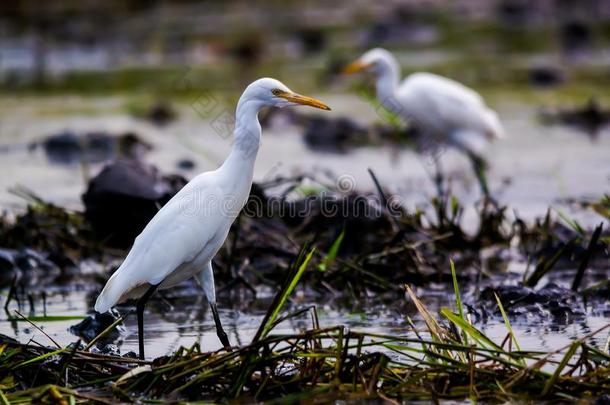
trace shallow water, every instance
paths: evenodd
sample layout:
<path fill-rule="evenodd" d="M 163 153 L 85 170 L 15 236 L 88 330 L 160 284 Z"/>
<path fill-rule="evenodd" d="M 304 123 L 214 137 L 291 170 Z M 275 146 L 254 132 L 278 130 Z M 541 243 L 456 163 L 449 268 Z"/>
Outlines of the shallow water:
<path fill-rule="evenodd" d="M 50 163 L 40 148 L 30 152 L 27 145 L 62 130 L 123 132 L 133 131 L 155 147 L 146 158 L 165 171 L 180 172 L 187 177 L 218 166 L 231 148 L 231 139 L 214 125 L 214 117 L 202 117 L 188 104 L 178 104 L 180 119 L 161 129 L 124 113 L 127 97 L 86 98 L 53 96 L 40 98 L 0 98 L 1 119 L 0 132 L 0 207 L 19 211 L 25 202 L 9 192 L 10 187 L 21 185 L 33 190 L 43 198 L 76 209 L 81 207 L 80 196 L 89 177 L 95 175 L 102 165 L 55 165 Z M 490 183 L 499 201 L 507 204 L 527 220 L 544 215 L 549 205 L 559 208 L 588 226 L 601 222 L 600 217 L 591 212 L 565 205 L 562 200 L 568 198 L 597 198 L 607 191 L 610 180 L 610 134 L 603 132 L 596 143 L 568 128 L 544 127 L 536 123 L 533 106 L 509 99 L 503 99 L 495 105 L 504 121 L 508 138 L 492 145 L 487 152 L 491 164 Z M 306 149 L 296 128 L 284 127 L 266 130 L 256 166 L 255 181 L 298 172 L 331 170 L 336 176 L 347 176 L 356 189 L 369 190 L 373 187 L 366 168 L 373 167 L 381 182 L 392 192 L 398 194 L 408 207 L 425 203 L 434 190 L 429 175 L 433 166 L 409 150 L 394 152 L 388 148 L 362 148 L 346 155 L 318 154 Z M 147 356 L 165 355 L 182 345 L 189 346 L 198 341 L 206 351 L 220 347 L 205 299 L 190 297 L 175 301 L 156 300 L 150 307 L 146 322 Z M 355 329 L 376 332 L 401 333 L 407 326 L 406 315 L 417 318 L 413 307 L 403 304 L 359 303 L 353 308 L 330 304 L 318 306 L 321 325 L 343 324 Z M 515 329 L 523 350 L 553 350 L 604 325 L 609 319 L 602 316 L 589 316 L 585 322 L 568 325 L 515 324 Z M 255 333 L 270 300 L 270 294 L 251 303 L 244 299 L 237 308 L 231 307 L 235 299 L 220 295 L 220 313 L 232 344 L 247 343 Z M 76 291 L 49 291 L 46 314 L 83 316 L 90 312 L 95 292 L 81 288 Z M 450 150 L 443 159 L 444 167 L 454 179 L 452 187 L 465 204 L 470 205 L 479 198 L 478 189 L 472 178 L 467 160 Z M 368 104 L 350 95 L 317 94 L 335 108 L 332 114 L 356 117 L 364 123 L 378 118 Z M 34 340 L 42 344 L 49 344 L 44 335 L 24 322 L 9 322 L 5 313 L 0 319 L 0 333 L 15 337 L 24 342 Z M 36 322 L 47 333 L 62 345 L 78 339 L 67 331 L 78 320 Z M 420 291 L 432 310 L 451 304 L 447 285 Z M 137 349 L 135 316 L 127 319 L 119 346 L 122 354 Z M 493 321 L 479 326 L 499 343 L 507 332 L 501 322 Z M 308 319 L 283 323 L 275 332 L 290 331 L 310 326 Z M 179 171 L 176 163 L 183 158 L 193 159 L 197 167 L 191 171 Z M 42 303 L 39 295 L 34 295 L 36 311 L 30 315 L 42 315 Z M 595 343 L 602 348 L 608 332 L 595 337 Z M 467 215 L 466 220 L 471 229 L 476 226 Z M 302 297 L 300 304 L 305 305 L 310 301 Z M 22 311 L 28 316 L 27 302 Z"/>
<path fill-rule="evenodd" d="M 23 208 L 23 200 L 8 191 L 17 185 L 26 186 L 45 199 L 77 209 L 81 206 L 80 197 L 88 178 L 96 174 L 102 165 L 54 165 L 49 163 L 41 148 L 29 152 L 28 145 L 52 134 L 67 130 L 78 132 L 105 131 L 116 134 L 133 131 L 155 147 L 145 159 L 167 172 L 180 172 L 187 177 L 218 167 L 231 148 L 230 128 L 218 123 L 233 109 L 221 107 L 213 114 L 202 116 L 200 106 L 178 103 L 180 119 L 162 129 L 125 113 L 128 97 L 85 98 L 49 96 L 40 98 L 1 98 L 0 153 L 2 175 L 0 179 L 0 207 Z M 599 221 L 596 215 L 562 206 L 560 200 L 568 198 L 594 198 L 602 195 L 610 183 L 610 130 L 603 131 L 595 143 L 572 128 L 543 126 L 536 122 L 536 105 L 529 105 L 517 100 L 495 96 L 495 106 L 504 123 L 508 137 L 491 145 L 486 152 L 491 168 L 489 180 L 497 199 L 513 208 L 523 217 L 529 219 L 544 215 L 549 205 L 560 207 L 591 225 Z M 425 203 L 434 192 L 431 176 L 433 165 L 430 157 L 422 157 L 409 150 L 381 147 L 364 147 L 344 155 L 315 153 L 307 149 L 301 140 L 299 128 L 283 126 L 265 130 L 255 169 L 255 180 L 259 181 L 293 173 L 330 171 L 337 179 L 347 179 L 348 184 L 359 190 L 373 190 L 373 185 L 366 168 L 372 168 L 385 186 L 409 207 Z M 442 158 L 443 168 L 452 178 L 452 189 L 467 206 L 481 198 L 467 159 L 452 150 L 446 150 Z M 349 116 L 365 123 L 380 121 L 369 104 L 353 95 L 314 94 L 335 108 L 328 116 Z M 193 160 L 197 166 L 191 171 L 180 171 L 176 163 L 185 158 Z"/>
<path fill-rule="evenodd" d="M 222 348 L 207 304 L 203 295 L 191 295 L 169 300 L 161 298 L 152 300 L 145 313 L 146 353 L 148 359 L 171 353 L 181 346 L 189 347 L 198 342 L 203 350 L 216 350 Z M 406 298 L 384 303 L 373 301 L 357 303 L 353 306 L 339 302 L 320 304 L 320 300 L 299 298 L 297 293 L 297 298 L 292 304 L 293 308 L 315 305 L 321 327 L 344 325 L 353 330 L 375 333 L 415 337 L 408 324 L 407 317 L 414 319 L 418 327 L 424 327 L 416 310 Z M 564 325 L 547 321 L 531 322 L 513 320 L 512 325 L 522 350 L 543 351 L 553 351 L 568 345 L 573 339 L 580 338 L 608 324 L 610 318 L 597 314 L 588 316 L 586 320 Z M 219 312 L 225 329 L 233 346 L 249 343 L 254 336 L 271 301 L 271 296 L 241 299 L 237 307 L 233 306 L 237 299 L 221 294 L 219 298 Z M 0 315 L 0 333 L 13 337 L 22 342 L 35 342 L 45 345 L 52 345 L 46 334 L 63 346 L 80 339 L 69 332 L 70 326 L 77 324 L 79 319 L 34 322 L 45 332 L 40 332 L 24 321 L 9 321 L 7 312 Z M 52 292 L 46 299 L 46 315 L 83 317 L 90 313 L 95 291 Z M 136 318 L 133 314 L 127 317 L 121 330 L 121 336 L 115 343 L 122 355 L 131 351 L 137 353 L 138 343 Z M 447 294 L 443 287 L 430 290 L 417 289 L 422 300 L 433 313 L 445 306 L 453 307 L 452 294 Z M 484 322 L 474 324 L 495 342 L 500 343 L 508 333 L 504 324 L 499 318 Z M 312 327 L 311 315 L 307 314 L 280 324 L 273 333 L 280 334 L 304 330 Z M 29 312 L 29 305 L 25 302 L 20 312 L 27 316 L 44 316 L 43 304 L 39 294 L 35 294 L 34 304 L 37 310 Z M 602 349 L 610 337 L 610 331 L 606 330 L 590 340 L 590 344 Z M 126 313 L 132 307 L 127 306 L 118 308 L 121 313 Z M 17 303 L 12 303 L 11 310 L 17 309 Z"/>

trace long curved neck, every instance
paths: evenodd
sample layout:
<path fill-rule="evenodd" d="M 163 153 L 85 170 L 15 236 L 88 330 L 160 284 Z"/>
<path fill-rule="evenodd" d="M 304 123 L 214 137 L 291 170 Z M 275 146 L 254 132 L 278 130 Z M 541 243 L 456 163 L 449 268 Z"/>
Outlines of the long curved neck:
<path fill-rule="evenodd" d="M 254 165 L 261 140 L 262 129 L 258 120 L 258 113 L 262 106 L 259 102 L 253 99 L 242 97 L 238 103 L 235 115 L 236 119 L 234 133 L 233 147 L 231 152 L 221 167 L 220 170 L 232 173 L 235 180 L 240 183 L 245 180 L 250 186 L 252 181 L 253 175 Z"/>
<path fill-rule="evenodd" d="M 377 96 L 382 105 L 387 107 L 387 103 L 393 105 L 393 101 L 396 89 L 398 88 L 400 77 L 400 71 L 398 65 L 395 61 L 387 61 L 383 66 L 378 75 L 376 81 L 376 90 Z"/>

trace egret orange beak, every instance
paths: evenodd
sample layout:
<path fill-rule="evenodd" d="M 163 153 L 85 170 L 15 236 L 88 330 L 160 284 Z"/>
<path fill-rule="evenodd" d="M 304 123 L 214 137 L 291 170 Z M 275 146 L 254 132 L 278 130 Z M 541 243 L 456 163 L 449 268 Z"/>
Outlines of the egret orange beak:
<path fill-rule="evenodd" d="M 285 92 L 281 91 L 283 92 L 279 92 L 273 93 L 278 97 L 280 97 L 292 102 L 303 105 L 306 105 L 324 110 L 331 110 L 331 108 L 324 103 L 314 98 L 290 92 Z"/>
<path fill-rule="evenodd" d="M 345 66 L 341 71 L 341 73 L 346 74 L 351 74 L 363 71 L 364 70 L 370 66 L 371 64 L 361 62 L 361 61 L 357 60 Z"/>

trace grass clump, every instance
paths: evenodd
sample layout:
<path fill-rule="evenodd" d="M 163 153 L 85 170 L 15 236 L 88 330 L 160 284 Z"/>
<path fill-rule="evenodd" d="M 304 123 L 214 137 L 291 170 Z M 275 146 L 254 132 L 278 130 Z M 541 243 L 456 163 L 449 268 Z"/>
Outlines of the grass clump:
<path fill-rule="evenodd" d="M 407 328 L 400 336 L 352 331 L 343 326 L 321 327 L 314 306 L 279 316 L 290 293 L 310 262 L 314 251 L 303 250 L 268 311 L 256 337 L 250 344 L 229 351 L 205 352 L 196 344 L 189 348 L 181 348 L 171 355 L 147 361 L 91 353 L 76 346 L 56 349 L 22 344 L 4 339 L 0 347 L 0 379 L 2 386 L 2 400 L 6 403 L 40 402 L 50 403 L 168 402 L 178 403 L 197 400 L 230 402 L 294 402 L 303 401 L 328 402 L 341 399 L 354 401 L 363 400 L 405 401 L 472 400 L 492 402 L 546 400 L 567 400 L 599 397 L 610 390 L 610 355 L 590 344 L 590 338 L 610 326 L 605 326 L 551 353 L 520 350 L 507 318 L 507 336 L 501 343 L 492 341 L 464 315 L 454 270 L 457 312 L 445 307 L 440 312 L 440 318 L 430 313 L 410 286 L 405 286 L 408 296 L 425 322 L 426 328 Z M 311 314 L 311 328 L 290 334 L 273 334 L 273 328 L 281 322 L 305 314 Z"/>

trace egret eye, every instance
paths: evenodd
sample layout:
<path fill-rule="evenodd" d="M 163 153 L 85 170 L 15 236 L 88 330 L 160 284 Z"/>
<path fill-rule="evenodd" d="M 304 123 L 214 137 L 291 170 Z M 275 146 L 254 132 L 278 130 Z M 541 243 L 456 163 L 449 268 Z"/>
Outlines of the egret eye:
<path fill-rule="evenodd" d="M 286 92 L 280 89 L 279 89 L 276 88 L 271 90 L 272 94 L 276 96 L 280 96 L 286 93 Z"/>

